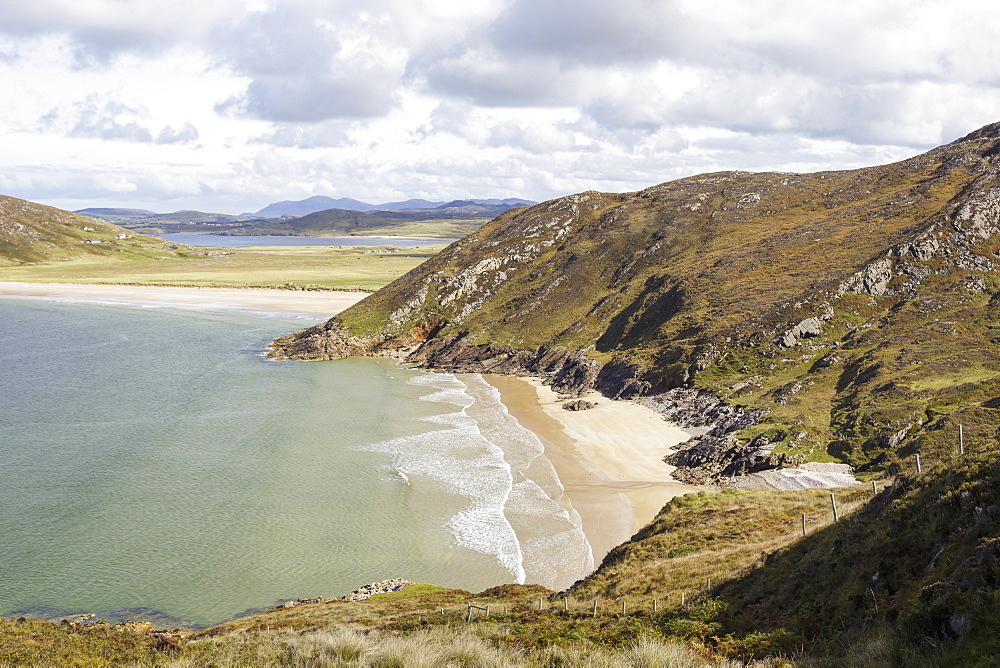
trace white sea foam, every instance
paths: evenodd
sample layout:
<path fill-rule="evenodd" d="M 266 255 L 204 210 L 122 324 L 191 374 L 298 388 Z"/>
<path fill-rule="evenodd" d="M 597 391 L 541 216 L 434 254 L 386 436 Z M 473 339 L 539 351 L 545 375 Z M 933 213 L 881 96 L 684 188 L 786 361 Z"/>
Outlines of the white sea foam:
<path fill-rule="evenodd" d="M 421 419 L 442 428 L 424 434 L 388 440 L 365 448 L 394 455 L 396 469 L 402 476 L 427 478 L 468 499 L 468 505 L 450 517 L 446 524 L 457 544 L 492 556 L 522 584 L 529 576 L 532 582 L 561 587 L 593 569 L 592 550 L 582 530 L 582 520 L 565 497 L 562 484 L 544 453 L 544 448 L 537 436 L 522 427 L 501 402 L 499 392 L 477 375 L 457 377 L 451 374 L 429 373 L 410 378 L 407 382 L 431 390 L 421 401 L 454 406 L 457 410 Z M 569 582 L 558 581 L 568 573 L 574 576 Z"/>
<path fill-rule="evenodd" d="M 502 403 L 499 391 L 477 375 L 464 378 L 474 396 L 480 400 L 478 411 L 475 407 L 466 410 L 478 420 L 485 438 L 501 446 L 513 473 L 512 491 L 505 506 L 505 514 L 513 523 L 521 541 L 525 570 L 531 574 L 533 581 L 556 587 L 570 584 L 575 578 L 566 583 L 555 580 L 559 572 L 583 575 L 590 572 L 594 566 L 592 549 L 582 529 L 582 520 L 565 496 L 563 486 L 556 472 L 544 454 L 544 446 L 535 434 L 521 426 Z"/>
<path fill-rule="evenodd" d="M 436 390 L 420 399 L 432 403 L 451 404 L 460 410 L 454 412 L 426 417 L 424 421 L 444 427 L 424 434 L 388 440 L 365 448 L 394 455 L 396 469 L 411 480 L 417 476 L 433 479 L 450 492 L 468 498 L 468 506 L 453 515 L 445 524 L 458 545 L 495 556 L 499 563 L 513 575 L 517 582 L 524 582 L 525 576 L 518 538 L 503 511 L 512 486 L 511 469 L 504 459 L 502 451 L 482 437 L 477 422 L 466 414 L 466 409 L 475 403 L 475 399 L 467 393 L 465 384 L 450 374 L 420 374 L 407 382 Z"/>

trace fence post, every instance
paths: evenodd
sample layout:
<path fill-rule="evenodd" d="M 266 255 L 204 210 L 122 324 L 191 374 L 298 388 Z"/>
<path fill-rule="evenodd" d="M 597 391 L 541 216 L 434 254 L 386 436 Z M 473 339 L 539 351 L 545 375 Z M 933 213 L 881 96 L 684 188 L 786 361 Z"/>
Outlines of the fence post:
<path fill-rule="evenodd" d="M 834 493 L 830 493 L 830 498 L 832 507 L 834 522 L 838 522 L 838 514 L 836 502 Z"/>
<path fill-rule="evenodd" d="M 598 607 L 598 599 L 599 598 L 595 597 L 594 602 L 593 613 L 593 617 L 596 618 L 597 617 Z"/>
<path fill-rule="evenodd" d="M 964 442 L 963 425 L 959 423 L 958 427 L 959 433 L 959 453 L 960 455 L 964 454 Z"/>
<path fill-rule="evenodd" d="M 622 603 L 622 615 L 625 615 L 626 613 L 626 602 L 623 598 Z"/>
<path fill-rule="evenodd" d="M 685 592 L 682 591 L 681 600 L 682 598 L 681 602 L 682 608 L 685 604 Z"/>
<path fill-rule="evenodd" d="M 657 612 L 657 601 L 655 598 L 653 601 L 653 611 L 654 613 Z"/>
<path fill-rule="evenodd" d="M 875 494 L 876 496 L 878 492 L 877 491 L 876 481 L 874 480 L 872 480 L 873 497 Z"/>
<path fill-rule="evenodd" d="M 568 611 L 569 610 L 568 597 L 564 597 L 564 610 Z"/>
<path fill-rule="evenodd" d="M 472 604 L 468 602 L 467 617 L 467 623 L 471 623 L 472 615 Z"/>
<path fill-rule="evenodd" d="M 806 535 L 806 517 L 805 513 L 801 513 L 801 529 L 803 537 Z"/>
<path fill-rule="evenodd" d="M 918 474 L 922 474 L 922 470 L 920 458 L 920 454 L 918 452 L 916 455 L 916 469 Z"/>

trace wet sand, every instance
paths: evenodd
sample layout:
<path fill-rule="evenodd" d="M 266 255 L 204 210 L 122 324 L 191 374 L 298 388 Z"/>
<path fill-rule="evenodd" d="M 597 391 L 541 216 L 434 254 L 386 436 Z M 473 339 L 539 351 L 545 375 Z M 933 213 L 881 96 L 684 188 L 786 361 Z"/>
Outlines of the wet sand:
<path fill-rule="evenodd" d="M 363 299 L 368 293 L 358 292 L 281 290 L 277 289 L 139 286 L 87 284 L 54 284 L 7 282 L 0 281 L 0 295 L 40 298 L 55 301 L 97 304 L 117 304 L 153 307 L 169 307 L 200 310 L 275 313 L 325 320 Z"/>
<path fill-rule="evenodd" d="M 522 426 L 536 434 L 545 447 L 545 453 L 555 469 L 573 506 L 580 516 L 597 565 L 612 548 L 627 540 L 655 517 L 664 504 L 675 496 L 696 491 L 700 488 L 673 481 L 672 468 L 661 460 L 674 446 L 687 440 L 690 435 L 651 410 L 630 402 L 613 401 L 593 392 L 585 398 L 598 404 L 594 409 L 576 412 L 564 410 L 555 392 L 537 380 L 484 374 L 483 378 L 499 390 L 503 403 Z"/>

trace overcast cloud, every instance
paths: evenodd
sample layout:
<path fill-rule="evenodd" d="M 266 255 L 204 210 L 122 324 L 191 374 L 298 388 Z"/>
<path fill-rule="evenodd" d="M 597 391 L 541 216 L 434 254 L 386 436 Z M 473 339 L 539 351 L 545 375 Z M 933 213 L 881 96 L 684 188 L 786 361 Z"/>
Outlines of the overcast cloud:
<path fill-rule="evenodd" d="M 453 0 L 129 0 L 35 0 L 0 4 L 0 79 L 6 99 L 0 110 L 4 154 L 0 193 L 70 208 L 128 206 L 168 211 L 184 208 L 231 212 L 254 211 L 273 201 L 323 195 L 374 201 L 516 196 L 540 200 L 589 189 L 629 191 L 699 172 L 730 169 L 800 171 L 856 167 L 908 157 L 1000 119 L 1000 20 L 991 2 L 945 0 L 815 0 L 466 0 L 457 9 Z"/>

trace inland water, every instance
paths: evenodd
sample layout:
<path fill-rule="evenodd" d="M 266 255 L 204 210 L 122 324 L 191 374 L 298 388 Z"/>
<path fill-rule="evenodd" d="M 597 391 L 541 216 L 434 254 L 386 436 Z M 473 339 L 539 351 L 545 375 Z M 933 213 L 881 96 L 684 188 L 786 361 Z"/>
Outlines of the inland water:
<path fill-rule="evenodd" d="M 272 361 L 263 356 L 269 340 L 317 320 L 133 307 L 84 305 L 8 297 L 0 305 L 0 615 L 90 613 L 108 619 L 151 618 L 163 625 L 203 626 L 297 597 L 340 596 L 365 583 L 395 577 L 476 591 L 505 582 L 528 581 L 563 587 L 592 566 L 589 546 L 537 439 L 507 414 L 496 391 L 479 377 L 425 373 L 382 359 L 352 359 L 328 363 Z"/>

